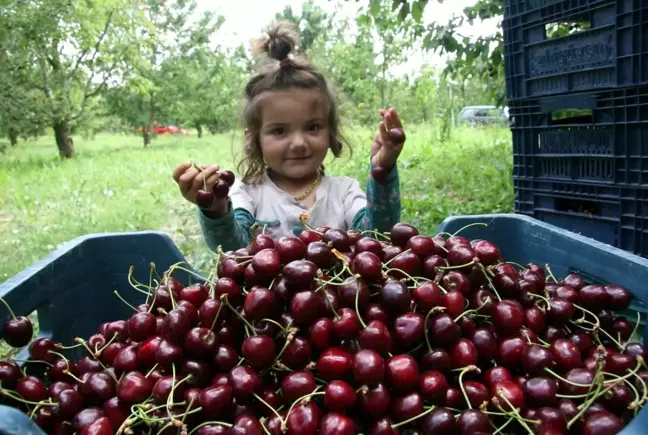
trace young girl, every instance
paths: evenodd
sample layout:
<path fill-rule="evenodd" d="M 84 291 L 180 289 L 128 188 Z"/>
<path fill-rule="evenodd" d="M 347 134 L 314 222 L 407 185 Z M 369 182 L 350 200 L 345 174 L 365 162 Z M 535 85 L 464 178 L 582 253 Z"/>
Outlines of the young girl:
<path fill-rule="evenodd" d="M 369 177 L 365 194 L 356 180 L 345 176 L 332 177 L 325 174 L 323 164 L 329 150 L 336 158 L 341 154 L 344 142 L 341 136 L 335 98 L 323 74 L 305 60 L 290 55 L 298 42 L 293 24 L 278 22 L 269 28 L 265 37 L 256 44 L 257 51 L 265 54 L 263 69 L 250 79 L 245 88 L 246 101 L 244 112 L 245 137 L 243 157 L 238 169 L 243 178 L 234 183 L 227 199 L 216 199 L 208 209 L 199 209 L 199 220 L 207 245 L 215 252 L 220 244 L 225 251 L 246 247 L 250 241 L 249 229 L 256 223 L 273 237 L 293 236 L 304 230 L 299 216 L 305 212 L 309 215 L 308 223 L 313 227 L 327 226 L 332 228 L 389 231 L 400 218 L 400 198 L 398 172 L 395 164 L 404 144 L 391 141 L 387 131 L 393 128 L 403 128 L 395 109 L 380 110 L 381 121 L 371 149 L 371 167 L 381 167 L 387 170 L 387 178 L 380 183 Z M 172 174 L 183 196 L 196 205 L 196 191 L 203 188 L 203 177 L 209 187 L 218 180 L 219 165 L 202 165 L 202 173 L 189 162 L 179 165 Z"/>

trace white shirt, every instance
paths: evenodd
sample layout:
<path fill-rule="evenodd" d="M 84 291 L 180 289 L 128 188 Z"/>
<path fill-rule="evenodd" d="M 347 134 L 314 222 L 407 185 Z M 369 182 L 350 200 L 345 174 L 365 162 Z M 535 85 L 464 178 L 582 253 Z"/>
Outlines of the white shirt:
<path fill-rule="evenodd" d="M 344 176 L 323 176 L 320 183 L 315 190 L 316 201 L 311 208 L 307 209 L 287 193 L 279 189 L 265 172 L 260 184 L 245 184 L 237 179 L 230 190 L 230 196 L 233 209 L 241 208 L 247 210 L 261 227 L 266 226 L 266 232 L 270 232 L 272 237 L 291 236 L 297 235 L 303 228 L 300 222 L 300 215 L 305 211 L 309 216 L 307 222 L 311 227 L 325 226 L 346 230 L 350 229 L 354 218 L 359 211 L 367 206 L 367 197 L 357 180 Z"/>

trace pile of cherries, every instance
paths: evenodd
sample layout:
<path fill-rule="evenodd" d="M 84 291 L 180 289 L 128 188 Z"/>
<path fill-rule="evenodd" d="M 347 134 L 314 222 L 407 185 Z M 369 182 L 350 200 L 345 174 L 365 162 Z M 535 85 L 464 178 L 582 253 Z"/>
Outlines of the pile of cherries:
<path fill-rule="evenodd" d="M 24 374 L 16 361 L 0 361 L 1 401 L 24 411 L 48 434 L 127 434 L 375 435 L 415 433 L 425 435 L 530 434 L 549 435 L 572 434 L 599 435 L 616 434 L 638 414 L 648 397 L 646 351 L 641 343 L 630 341 L 637 329 L 629 320 L 613 312 L 629 308 L 630 292 L 617 285 L 588 284 L 576 273 L 558 280 L 547 265 L 504 263 L 497 246 L 486 240 L 469 240 L 459 235 L 422 236 L 411 224 L 399 223 L 389 233 L 344 231 L 330 228 L 311 228 L 302 215 L 306 229 L 297 237 L 272 238 L 266 234 L 257 234 L 248 248 L 230 252 L 219 252 L 211 275 L 185 287 L 176 279 L 178 271 L 191 272 L 182 265 L 174 265 L 150 286 L 129 279 L 132 286 L 146 298 L 128 319 L 102 324 L 94 336 L 64 345 L 42 337 L 29 343 L 30 361 L 23 366 L 45 365 L 44 376 Z M 8 344 L 24 345 L 31 340 L 17 334 L 25 318 L 11 317 L 2 331 Z M 87 354 L 75 362 L 62 355 L 71 346 L 81 346 Z"/>

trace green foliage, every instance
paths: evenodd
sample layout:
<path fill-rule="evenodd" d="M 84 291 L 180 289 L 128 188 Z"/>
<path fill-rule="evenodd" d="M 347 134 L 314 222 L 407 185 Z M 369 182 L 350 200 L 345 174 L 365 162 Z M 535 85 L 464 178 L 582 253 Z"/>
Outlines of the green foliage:
<path fill-rule="evenodd" d="M 311 53 L 314 44 L 319 38 L 324 37 L 332 30 L 332 25 L 328 16 L 324 10 L 318 6 L 314 4 L 312 0 L 306 0 L 302 5 L 302 10 L 301 15 L 296 15 L 290 5 L 285 6 L 283 12 L 275 14 L 275 18 L 279 20 L 288 20 L 294 22 L 298 27 L 300 31 L 300 45 L 297 49 L 302 53 Z"/>
<path fill-rule="evenodd" d="M 469 38 L 460 34 L 459 28 L 465 23 L 472 24 L 476 20 L 499 19 L 503 16 L 504 0 L 474 0 L 474 5 L 465 7 L 461 16 L 454 17 L 447 23 L 434 23 L 427 25 L 422 24 L 423 12 L 431 0 L 370 0 L 365 7 L 373 16 L 379 15 L 379 11 L 389 6 L 398 12 L 399 23 L 393 23 L 396 28 L 412 29 L 422 41 L 423 47 L 434 52 L 453 55 L 443 73 L 456 80 L 473 80 L 485 84 L 483 90 L 493 102 L 503 103 L 504 95 L 503 36 L 500 29 L 492 35 L 481 35 L 476 38 Z M 417 24 L 412 25 L 408 20 L 412 20 Z M 443 0 L 435 0 L 443 4 Z"/>

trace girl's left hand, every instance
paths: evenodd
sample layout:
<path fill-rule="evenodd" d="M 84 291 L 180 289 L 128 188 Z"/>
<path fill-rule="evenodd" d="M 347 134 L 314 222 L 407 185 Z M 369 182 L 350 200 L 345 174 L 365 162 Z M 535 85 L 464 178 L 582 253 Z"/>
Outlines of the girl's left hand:
<path fill-rule="evenodd" d="M 404 146 L 405 136 L 400 118 L 394 108 L 380 110 L 380 115 L 383 119 L 379 125 L 379 130 L 372 143 L 371 160 L 372 167 L 379 166 L 389 170 L 394 166 Z M 400 129 L 403 135 L 399 138 L 390 135 L 389 131 L 393 129 Z"/>

